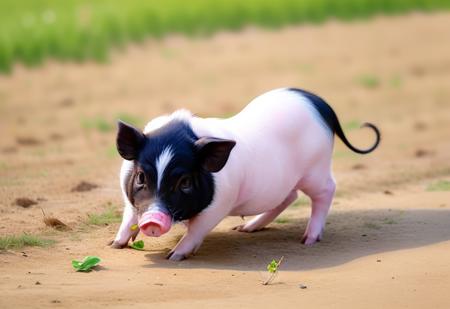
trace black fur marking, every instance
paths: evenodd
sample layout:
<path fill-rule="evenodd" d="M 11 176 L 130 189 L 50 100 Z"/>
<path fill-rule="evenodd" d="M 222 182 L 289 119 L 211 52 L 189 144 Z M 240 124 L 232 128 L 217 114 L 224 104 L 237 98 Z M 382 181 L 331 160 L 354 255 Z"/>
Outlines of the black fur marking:
<path fill-rule="evenodd" d="M 339 137 L 346 146 L 353 151 L 360 154 L 366 154 L 371 152 L 377 148 L 379 144 L 381 135 L 379 129 L 374 125 L 370 123 L 365 123 L 360 127 L 368 127 L 372 129 L 375 133 L 376 137 L 375 143 L 371 147 L 367 149 L 359 149 L 354 147 L 347 139 L 343 131 L 337 116 L 333 109 L 320 97 L 310 92 L 301 89 L 295 88 L 288 88 L 288 91 L 292 91 L 297 93 L 308 99 L 323 119 L 328 128 Z"/>
<path fill-rule="evenodd" d="M 135 128 L 134 127 L 119 120 L 118 123 L 118 131 L 116 139 L 116 143 L 117 149 L 119 153 L 124 159 L 129 160 L 135 160 L 142 146 L 145 139 L 144 135 Z"/>
<path fill-rule="evenodd" d="M 225 165 L 227 161 L 232 150 L 237 142 L 230 140 L 208 137 L 202 137 L 195 143 L 199 157 L 201 158 L 202 164 L 204 169 L 210 172 L 217 172 L 221 170 Z"/>
<path fill-rule="evenodd" d="M 212 201 L 214 193 L 214 180 L 212 174 L 204 169 L 202 165 L 202 159 L 198 155 L 195 143 L 198 139 L 190 126 L 187 122 L 180 120 L 173 120 L 160 128 L 151 132 L 145 136 L 145 141 L 139 151 L 138 157 L 135 161 L 136 169 L 144 171 L 146 180 L 145 190 L 149 193 L 145 197 L 149 195 L 151 200 L 155 200 L 168 210 L 174 221 L 180 221 L 189 219 L 193 217 L 209 206 Z M 157 178 L 156 161 L 164 150 L 170 147 L 173 156 L 163 173 L 159 189 L 157 189 Z M 192 184 L 190 190 L 186 190 L 185 183 Z M 188 182 L 179 180 L 184 179 L 189 178 Z M 136 177 L 130 177 L 131 182 Z M 133 192 L 138 192 L 135 190 L 127 190 Z M 180 188 L 180 183 L 185 185 Z M 141 213 L 146 210 L 142 208 Z M 130 201 L 133 200 L 130 196 Z"/>

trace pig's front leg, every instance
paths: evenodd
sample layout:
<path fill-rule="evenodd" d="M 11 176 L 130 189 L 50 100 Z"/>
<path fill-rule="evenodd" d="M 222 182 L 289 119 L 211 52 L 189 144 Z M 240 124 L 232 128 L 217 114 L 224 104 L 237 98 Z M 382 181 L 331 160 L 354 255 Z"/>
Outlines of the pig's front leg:
<path fill-rule="evenodd" d="M 132 206 L 128 203 L 126 203 L 124 210 L 122 222 L 120 226 L 119 230 L 114 240 L 111 245 L 112 248 L 120 249 L 127 246 L 130 239 L 134 240 L 139 232 L 139 228 L 136 228 L 134 231 L 131 229 L 133 225 L 137 224 L 138 218 Z"/>
<path fill-rule="evenodd" d="M 168 259 L 174 261 L 179 261 L 187 258 L 198 250 L 207 234 L 223 219 L 228 215 L 229 211 L 226 207 L 221 207 L 224 205 L 215 205 L 209 207 L 205 210 L 193 218 L 189 220 L 187 233 L 183 237 L 167 256 Z"/>

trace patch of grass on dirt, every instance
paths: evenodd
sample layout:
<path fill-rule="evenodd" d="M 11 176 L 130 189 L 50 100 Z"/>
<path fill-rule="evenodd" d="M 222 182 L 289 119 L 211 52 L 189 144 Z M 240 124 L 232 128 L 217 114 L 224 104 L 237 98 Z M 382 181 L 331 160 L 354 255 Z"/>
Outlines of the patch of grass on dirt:
<path fill-rule="evenodd" d="M 330 18 L 349 20 L 368 17 L 383 13 L 394 14 L 409 12 L 414 10 L 431 11 L 450 8 L 449 0 L 395 0 L 385 1 L 363 0 L 304 0 L 300 1 L 288 0 L 269 1 L 259 0 L 199 0 L 131 1 L 111 0 L 107 1 L 97 0 L 68 0 L 60 1 L 38 0 L 29 1 L 4 0 L 0 2 L 0 72 L 10 72 L 14 63 L 20 62 L 30 66 L 40 65 L 48 57 L 65 61 L 81 61 L 92 59 L 102 62 L 108 61 L 108 52 L 111 47 L 122 47 L 129 42 L 141 42 L 148 37 L 158 38 L 175 33 L 190 35 L 207 35 L 225 29 L 235 31 L 249 25 L 256 25 L 268 28 L 278 28 L 287 24 L 320 23 Z"/>
<path fill-rule="evenodd" d="M 102 212 L 103 213 L 93 214 L 88 214 L 87 221 L 85 222 L 89 225 L 94 225 L 99 226 L 108 225 L 113 223 L 117 223 L 121 222 L 122 217 L 120 212 L 115 209 L 114 207 L 110 206 L 109 207 Z"/>
<path fill-rule="evenodd" d="M 24 233 L 25 234 L 19 235 L 0 236 L 0 250 L 19 249 L 28 246 L 46 247 L 51 245 L 55 243 L 55 240 L 45 239 L 38 236 Z"/>
<path fill-rule="evenodd" d="M 402 86 L 403 84 L 403 79 L 398 75 L 393 75 L 389 81 L 389 84 L 394 88 L 398 88 Z"/>
<path fill-rule="evenodd" d="M 361 122 L 357 120 L 352 120 L 350 121 L 345 123 L 343 126 L 344 131 L 349 131 L 359 129 L 361 125 Z"/>
<path fill-rule="evenodd" d="M 117 114 L 116 119 L 119 119 L 129 124 L 133 125 L 137 127 L 143 127 L 144 123 L 144 121 L 141 117 L 122 112 L 122 113 Z"/>
<path fill-rule="evenodd" d="M 85 130 L 90 130 L 94 129 L 101 133 L 107 133 L 112 131 L 114 127 L 113 126 L 111 122 L 102 117 L 98 116 L 97 117 L 91 118 L 86 118 L 82 120 L 81 125 Z"/>
<path fill-rule="evenodd" d="M 357 79 L 357 81 L 360 85 L 365 87 L 366 88 L 371 89 L 378 88 L 380 85 L 380 81 L 378 77 L 374 75 L 370 74 L 366 74 L 359 76 Z"/>
<path fill-rule="evenodd" d="M 106 157 L 111 159 L 114 158 L 118 158 L 119 156 L 117 149 L 115 145 L 111 145 L 106 148 L 105 153 Z"/>
<path fill-rule="evenodd" d="M 304 196 L 303 196 L 299 198 L 289 207 L 296 208 L 303 206 L 306 206 L 310 204 L 310 201 L 308 197 Z"/>
<path fill-rule="evenodd" d="M 292 222 L 292 219 L 284 217 L 279 217 L 281 218 L 277 218 L 275 221 L 275 223 L 280 224 L 286 224 Z"/>
<path fill-rule="evenodd" d="M 396 224 L 399 223 L 395 220 L 391 218 L 385 218 L 381 221 L 385 224 L 392 225 L 392 224 Z"/>
<path fill-rule="evenodd" d="M 427 191 L 432 191 L 430 192 L 437 191 L 450 191 L 450 181 L 446 180 L 439 180 L 431 184 L 427 187 Z"/>

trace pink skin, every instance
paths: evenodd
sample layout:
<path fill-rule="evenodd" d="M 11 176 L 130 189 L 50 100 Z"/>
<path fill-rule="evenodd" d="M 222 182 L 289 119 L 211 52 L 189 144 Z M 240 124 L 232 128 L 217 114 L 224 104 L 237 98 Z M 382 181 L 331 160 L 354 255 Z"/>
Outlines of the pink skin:
<path fill-rule="evenodd" d="M 151 212 L 153 211 L 149 211 L 144 213 L 139 220 L 139 227 L 142 232 L 147 236 L 158 237 L 168 232 L 170 229 L 172 221 L 169 215 L 161 211 Z"/>
<path fill-rule="evenodd" d="M 179 111 L 169 116 L 158 117 L 147 125 L 145 133 L 154 130 L 174 118 L 183 118 L 188 120 L 197 136 L 209 136 L 235 140 L 236 144 L 224 168 L 214 175 L 216 187 L 214 199 L 209 207 L 189 221 L 187 232 L 167 257 L 171 260 L 181 260 L 196 252 L 207 234 L 227 215 L 240 216 L 259 215 L 236 230 L 244 232 L 253 232 L 261 229 L 273 220 L 297 198 L 297 190 L 302 191 L 312 199 L 311 216 L 301 242 L 309 246 L 321 239 L 326 219 L 335 191 L 335 184 L 331 171 L 331 160 L 333 148 L 333 136 L 325 127 L 306 99 L 282 89 L 278 89 L 262 95 L 255 99 L 236 116 L 226 119 L 201 118 L 193 117 L 188 111 Z M 125 205 L 124 218 L 114 243 L 125 244 L 134 236 L 128 227 L 138 222 L 137 217 L 133 212 L 127 198 L 124 193 Z M 133 163 L 125 161 L 121 173 L 121 183 L 123 183 L 127 172 L 126 166 Z"/>
<path fill-rule="evenodd" d="M 139 229 L 131 230 L 132 226 L 138 223 L 138 217 L 134 210 L 132 205 L 126 195 L 125 187 L 125 183 L 126 175 L 131 171 L 133 167 L 133 162 L 124 160 L 120 172 L 120 182 L 122 194 L 124 198 L 124 203 L 125 205 L 123 213 L 123 219 L 116 236 L 111 245 L 114 248 L 122 248 L 126 247 L 130 239 L 134 240 L 139 232 Z"/>
<path fill-rule="evenodd" d="M 249 233 L 261 230 L 268 224 L 270 223 L 280 214 L 293 202 L 297 199 L 298 195 L 297 190 L 290 192 L 289 196 L 278 206 L 275 208 L 257 216 L 250 221 L 245 224 L 234 227 L 233 229 L 241 232 L 245 232 Z"/>

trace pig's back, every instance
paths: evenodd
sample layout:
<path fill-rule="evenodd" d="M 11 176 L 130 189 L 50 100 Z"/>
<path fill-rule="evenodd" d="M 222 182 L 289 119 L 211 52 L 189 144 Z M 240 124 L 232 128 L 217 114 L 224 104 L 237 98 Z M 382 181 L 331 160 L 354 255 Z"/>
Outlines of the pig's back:
<path fill-rule="evenodd" d="M 308 174 L 311 169 L 324 162 L 330 162 L 333 144 L 333 135 L 309 99 L 297 92 L 286 89 L 277 89 L 264 94 L 254 99 L 237 115 L 226 121 L 228 129 L 233 132 L 237 139 L 233 160 L 239 160 L 238 164 L 242 164 L 243 159 L 246 163 L 244 168 L 240 192 L 237 204 L 239 204 L 235 214 L 248 215 L 264 212 L 280 204 L 296 186 L 302 177 Z"/>

